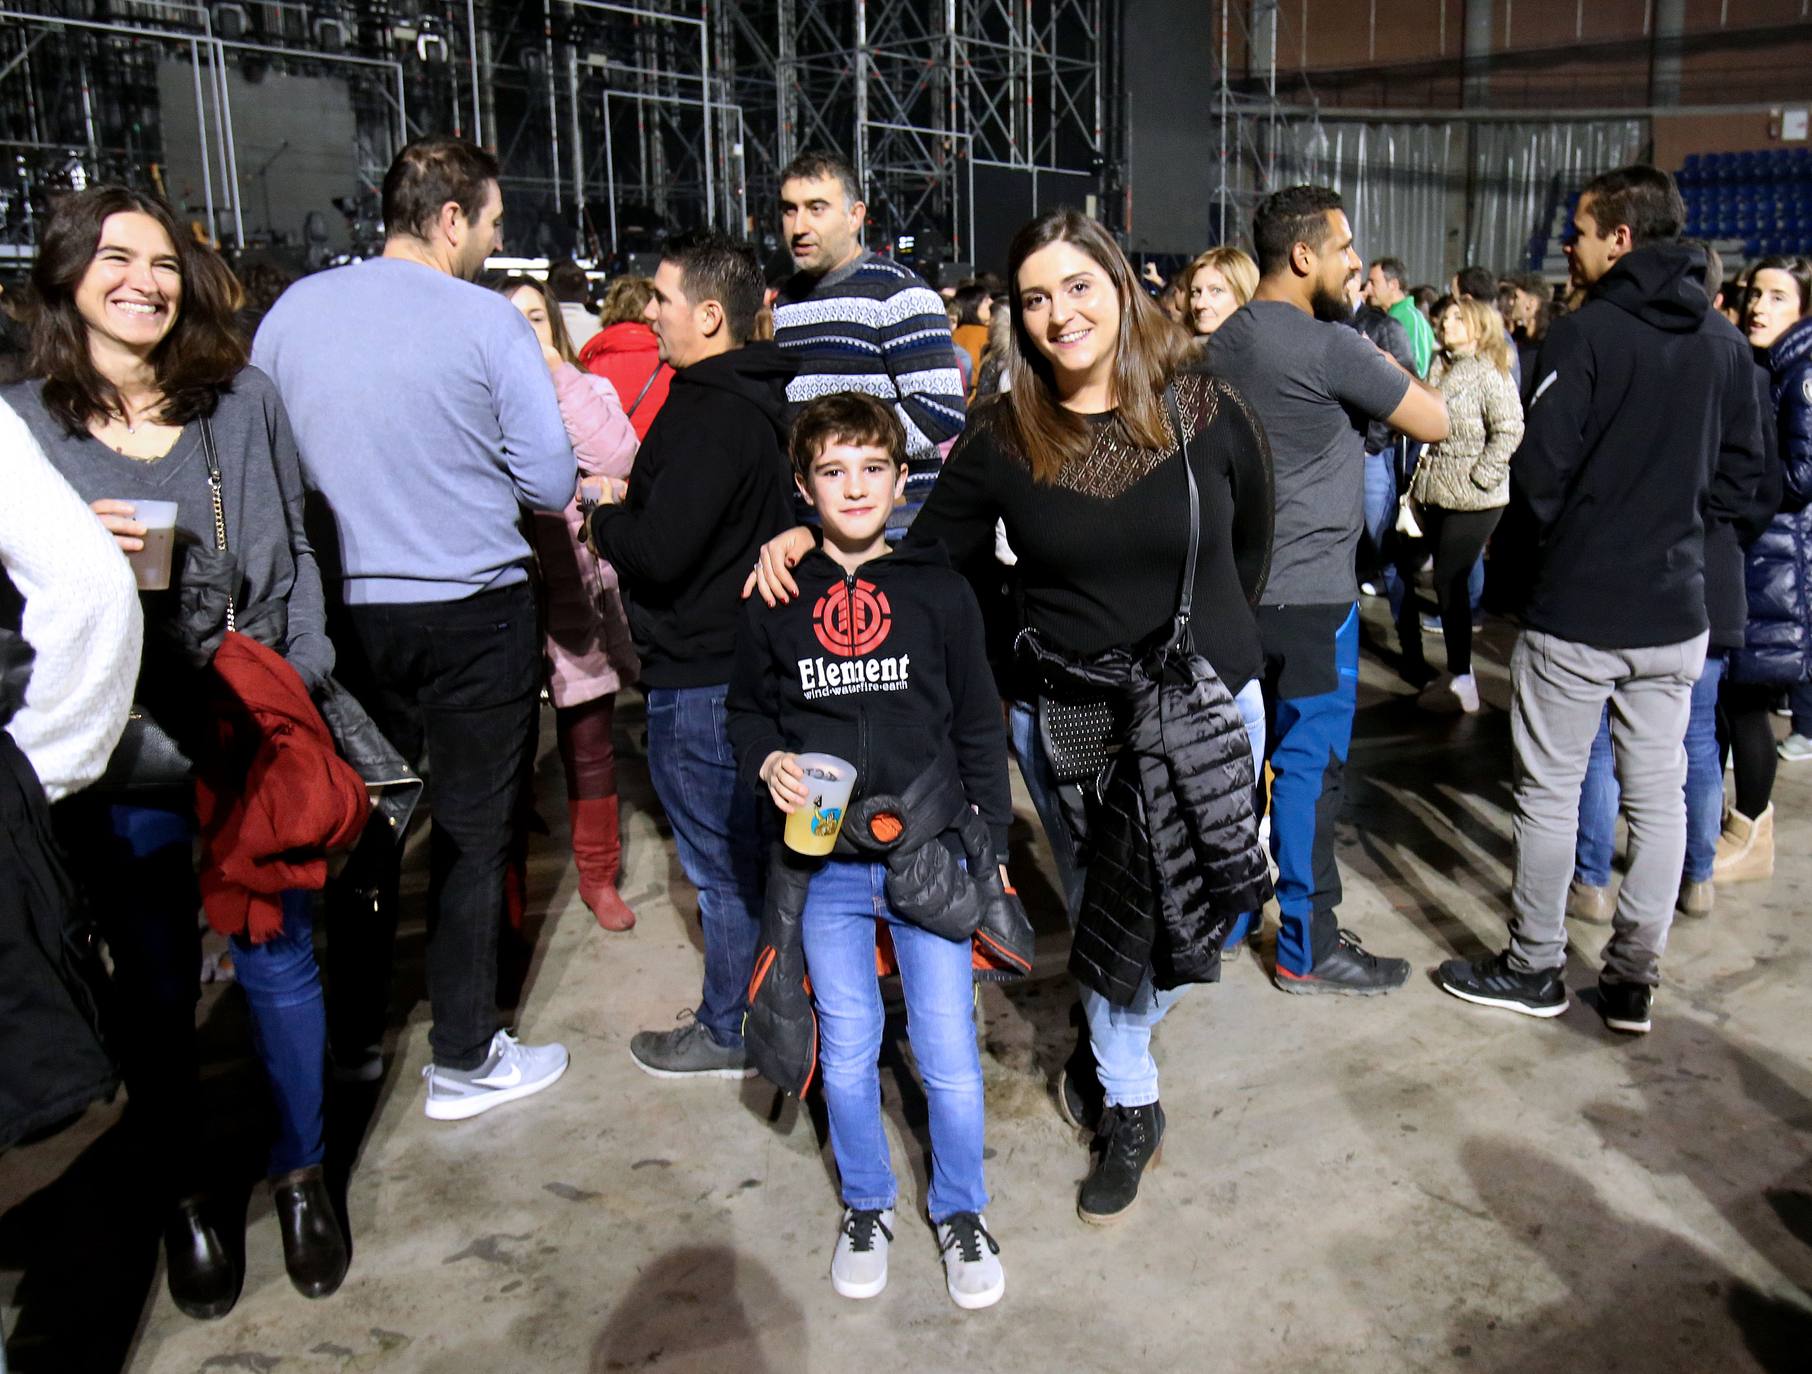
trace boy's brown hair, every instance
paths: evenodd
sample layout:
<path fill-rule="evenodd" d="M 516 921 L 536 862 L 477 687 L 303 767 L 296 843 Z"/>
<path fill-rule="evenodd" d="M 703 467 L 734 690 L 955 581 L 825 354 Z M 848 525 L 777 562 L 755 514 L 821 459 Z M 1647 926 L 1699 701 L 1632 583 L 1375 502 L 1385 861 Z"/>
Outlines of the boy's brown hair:
<path fill-rule="evenodd" d="M 897 470 L 906 462 L 904 428 L 891 407 L 874 396 L 848 390 L 815 398 L 802 408 L 793 422 L 789 440 L 789 457 L 795 475 L 802 485 L 808 484 L 812 464 L 828 445 L 838 443 L 882 449 Z"/>

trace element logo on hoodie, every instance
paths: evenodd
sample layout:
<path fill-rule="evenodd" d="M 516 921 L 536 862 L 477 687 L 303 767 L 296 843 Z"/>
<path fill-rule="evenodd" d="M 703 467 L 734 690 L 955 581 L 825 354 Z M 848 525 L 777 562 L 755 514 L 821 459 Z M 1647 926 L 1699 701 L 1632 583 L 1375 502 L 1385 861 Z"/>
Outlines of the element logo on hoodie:
<path fill-rule="evenodd" d="M 815 602 L 812 613 L 813 630 L 820 645 L 836 658 L 799 659 L 800 687 L 807 700 L 872 691 L 897 691 L 909 688 L 910 654 L 881 658 L 872 656 L 888 638 L 892 626 L 891 609 L 885 593 L 866 580 L 838 580 Z"/>
<path fill-rule="evenodd" d="M 837 581 L 813 606 L 813 627 L 819 642 L 828 652 L 851 658 L 875 652 L 885 640 L 891 629 L 891 610 L 886 596 L 868 581 L 857 579 L 852 587 L 848 581 Z"/>

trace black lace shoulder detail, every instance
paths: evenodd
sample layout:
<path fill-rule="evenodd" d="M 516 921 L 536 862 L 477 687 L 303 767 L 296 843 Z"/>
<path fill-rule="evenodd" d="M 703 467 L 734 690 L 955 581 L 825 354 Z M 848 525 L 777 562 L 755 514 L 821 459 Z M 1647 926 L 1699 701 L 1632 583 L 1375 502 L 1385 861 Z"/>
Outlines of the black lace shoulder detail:
<path fill-rule="evenodd" d="M 1082 461 L 1066 465 L 1054 484 L 1062 488 L 1101 500 L 1114 500 L 1157 468 L 1179 450 L 1173 433 L 1169 444 L 1160 452 L 1134 446 L 1117 422 L 1103 425 L 1088 456 Z M 1225 387 L 1210 377 L 1186 373 L 1176 377 L 1178 407 L 1187 437 L 1192 440 L 1213 426 Z M 1171 427 L 1166 416 L 1166 431 Z"/>

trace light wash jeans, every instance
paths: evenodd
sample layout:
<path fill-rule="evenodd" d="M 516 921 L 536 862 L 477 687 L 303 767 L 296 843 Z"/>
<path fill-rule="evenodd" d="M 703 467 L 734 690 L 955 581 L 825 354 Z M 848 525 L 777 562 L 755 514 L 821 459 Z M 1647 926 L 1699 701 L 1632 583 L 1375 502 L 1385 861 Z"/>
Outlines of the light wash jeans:
<path fill-rule="evenodd" d="M 1158 1068 L 1150 1052 L 1151 1033 L 1186 989 L 1155 990 L 1148 972 L 1129 1006 L 1115 1006 L 1092 989 L 1079 989 L 1098 1075 L 1108 1105 L 1142 1106 L 1159 1100 Z M 1076 862 L 1074 840 L 1065 821 L 1039 735 L 1034 710 L 1016 703 L 1010 712 L 1009 735 L 1021 773 L 1053 849 L 1072 925 L 1081 900 L 1085 872 Z M 1235 696 L 1253 751 L 1255 778 L 1262 776 L 1265 741 L 1265 717 L 1261 684 L 1255 678 Z M 1251 921 L 1249 915 L 1238 921 L 1228 941 L 1243 937 Z"/>
<path fill-rule="evenodd" d="M 907 1011 L 909 1040 L 926 1093 L 932 1149 L 928 1212 L 935 1224 L 963 1212 L 984 1212 L 988 1201 L 983 1164 L 985 1121 L 983 1084 L 974 1017 L 971 942 L 945 939 L 898 917 L 891 911 L 884 893 L 886 865 L 833 858 L 811 879 L 802 916 L 803 944 L 819 1026 L 821 1074 L 844 1205 L 856 1209 L 882 1210 L 894 1206 L 897 1188 L 881 1114 L 878 1060 L 885 1018 L 876 969 L 877 920 L 887 924 L 897 959 Z"/>
<path fill-rule="evenodd" d="M 1703 670 L 1693 688 L 1684 742 L 1687 759 L 1685 790 L 1687 828 L 1684 879 L 1696 882 L 1710 881 L 1722 822 L 1723 765 L 1717 737 L 1716 707 L 1727 661 L 1722 650 L 1709 653 Z M 1574 879 L 1595 888 L 1609 885 L 1621 793 L 1614 770 L 1609 708 L 1607 704 L 1591 753 L 1581 795 Z"/>

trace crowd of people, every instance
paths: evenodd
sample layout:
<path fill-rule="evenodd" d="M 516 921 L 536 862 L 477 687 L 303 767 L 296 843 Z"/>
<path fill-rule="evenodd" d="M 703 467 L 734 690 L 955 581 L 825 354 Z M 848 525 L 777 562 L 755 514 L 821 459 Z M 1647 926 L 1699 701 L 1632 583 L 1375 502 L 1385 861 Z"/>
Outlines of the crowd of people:
<path fill-rule="evenodd" d="M 1438 293 L 1385 254 L 1362 259 L 1337 192 L 1292 186 L 1258 204 L 1249 246 L 1213 246 L 1151 290 L 1104 227 L 1072 209 L 1040 214 L 1013 239 L 1003 274 L 938 291 L 863 245 L 863 189 L 842 157 L 808 152 L 783 171 L 779 210 L 791 271 L 767 274 L 748 246 L 712 229 L 669 238 L 654 277 L 613 280 L 594 313 L 582 271 L 488 277 L 503 214 L 496 159 L 456 139 L 409 144 L 385 178 L 383 256 L 303 278 L 257 306 L 247 347 L 244 288 L 152 195 L 94 186 L 57 206 L 33 272 L 25 379 L 0 391 L 0 439 L 15 495 L 0 512 L 0 757 L 7 765 L 6 979 L 36 993 L 11 1003 L 2 1147 L 66 1119 L 123 1078 L 178 1307 L 200 1319 L 228 1312 L 241 1282 L 188 1134 L 206 1112 L 195 1037 L 200 913 L 228 938 L 275 1111 L 267 1165 L 290 1279 L 313 1299 L 340 1287 L 350 1250 L 323 1175 L 326 1081 L 384 1078 L 403 847 L 420 794 L 429 814 L 427 1117 L 463 1121 L 553 1087 L 570 1063 L 564 1045 L 519 1040 L 497 1009 L 499 952 L 526 929 L 524 868 L 541 699 L 552 702 L 580 899 L 612 939 L 637 923 L 623 895 L 615 697 L 633 686 L 646 698 L 648 769 L 698 906 L 704 948 L 698 1004 L 630 1041 L 635 1064 L 656 1079 L 769 1077 L 790 1092 L 823 1091 L 843 1206 L 829 1265 L 836 1292 L 860 1300 L 885 1289 L 898 1186 L 879 1112 L 880 967 L 898 972 L 931 1126 L 929 1214 L 954 1302 L 986 1308 L 1006 1291 L 1000 1243 L 987 1225 L 986 1111 L 971 984 L 1029 973 L 1032 932 L 1009 879 L 1010 755 L 1050 843 L 1071 928 L 1077 1036 L 1053 1095 L 1094 1156 L 1076 1207 L 1094 1225 L 1125 1217 L 1168 1130 L 1151 1033 L 1191 984 L 1212 983 L 1278 906 L 1274 985 L 1289 995 L 1380 996 L 1411 972 L 1343 925 L 1335 841 L 1358 694 L 1362 594 L 1388 597 L 1397 668 L 1430 712 L 1480 712 L 1472 633 L 1484 600 L 1520 622 L 1510 667 L 1516 862 L 1507 948 L 1436 972 L 1457 999 L 1545 1018 L 1566 1010 L 1566 918 L 1613 921 L 1594 1004 L 1613 1030 L 1647 1032 L 1672 918 L 1709 912 L 1716 887 L 1773 873 L 1775 762 L 1812 757 L 1812 263 L 1769 257 L 1726 284 L 1715 252 L 1688 242 L 1672 178 L 1645 165 L 1604 172 L 1578 198 L 1565 287 L 1465 267 Z M 1627 874 L 1608 892 L 1617 815 L 1628 819 Z M 823 777 L 854 769 L 847 806 L 825 810 Z M 97 922 L 109 968 L 71 931 Z M 1444 672 L 1427 667 L 1424 632 L 1440 634 Z M 1777 746 L 1772 713 L 1787 700 L 1793 733 Z"/>

